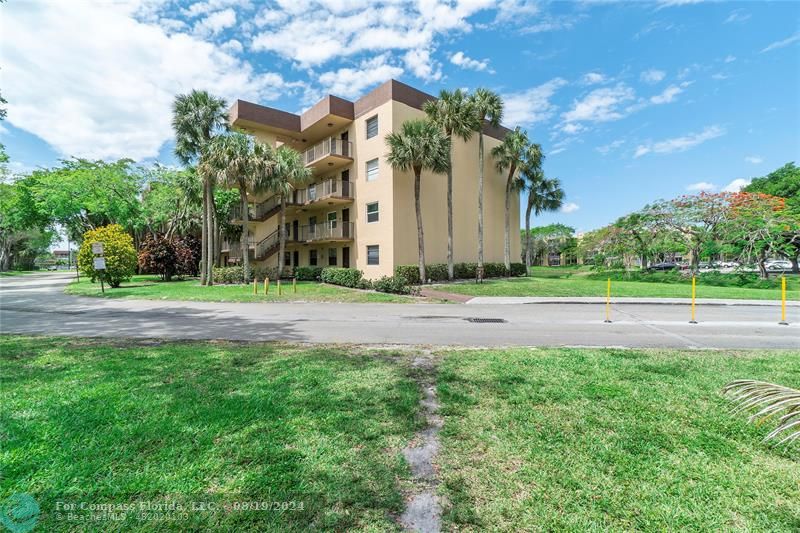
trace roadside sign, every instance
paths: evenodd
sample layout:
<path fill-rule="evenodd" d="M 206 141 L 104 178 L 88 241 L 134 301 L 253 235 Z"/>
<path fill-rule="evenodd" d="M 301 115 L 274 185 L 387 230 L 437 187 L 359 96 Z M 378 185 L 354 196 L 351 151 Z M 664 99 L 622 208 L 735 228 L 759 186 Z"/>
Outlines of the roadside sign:
<path fill-rule="evenodd" d="M 102 242 L 93 242 L 91 246 L 93 255 L 94 254 L 101 255 L 104 253 L 104 243 Z"/>
<path fill-rule="evenodd" d="M 93 262 L 93 266 L 95 270 L 104 270 L 106 269 L 106 265 L 105 258 L 101 257 L 99 258 L 94 258 Z"/>

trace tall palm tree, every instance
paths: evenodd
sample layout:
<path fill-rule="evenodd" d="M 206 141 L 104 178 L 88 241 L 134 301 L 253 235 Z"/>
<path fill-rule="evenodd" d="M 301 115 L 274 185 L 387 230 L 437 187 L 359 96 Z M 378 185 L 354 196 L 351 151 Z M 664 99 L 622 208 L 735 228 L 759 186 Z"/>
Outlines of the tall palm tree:
<path fill-rule="evenodd" d="M 553 178 L 546 178 L 541 168 L 534 168 L 524 165 L 521 174 L 526 183 L 525 187 L 528 191 L 528 195 L 525 219 L 525 230 L 526 238 L 525 261 L 528 270 L 531 265 L 531 245 L 530 222 L 532 212 L 537 217 L 542 213 L 559 209 L 562 205 L 565 194 L 561 186 L 560 180 Z"/>
<path fill-rule="evenodd" d="M 473 132 L 478 129 L 476 116 L 474 112 L 468 95 L 459 88 L 452 92 L 445 90 L 441 91 L 438 100 L 429 101 L 424 104 L 423 109 L 431 121 L 443 130 L 450 140 L 451 144 L 451 149 L 448 155 L 447 186 L 447 216 L 448 228 L 447 259 L 448 279 L 452 280 L 454 276 L 453 245 L 453 205 L 452 196 L 453 184 L 452 161 L 452 145 L 453 137 L 457 136 L 466 142 L 471 138 Z"/>
<path fill-rule="evenodd" d="M 176 95 L 172 109 L 173 113 L 172 126 L 175 133 L 175 155 L 185 165 L 191 165 L 197 162 L 204 147 L 219 130 L 227 129 L 227 105 L 224 99 L 216 97 L 205 91 L 193 90 L 189 93 Z M 213 284 L 212 272 L 214 251 L 214 239 L 216 222 L 213 191 L 214 187 L 213 175 L 205 175 L 203 179 L 203 208 L 201 268 L 201 284 Z"/>
<path fill-rule="evenodd" d="M 231 188 L 237 188 L 239 192 L 242 216 L 242 231 L 240 239 L 244 282 L 249 281 L 250 276 L 248 232 L 249 220 L 249 213 L 247 195 L 248 190 L 255 194 L 259 193 L 271 185 L 271 179 L 276 163 L 269 146 L 256 142 L 254 137 L 238 132 L 216 136 L 205 146 L 199 167 L 203 174 L 215 174 L 222 183 Z"/>
<path fill-rule="evenodd" d="M 484 151 L 483 128 L 487 125 L 498 127 L 502 119 L 503 111 L 503 102 L 499 95 L 487 89 L 478 88 L 469 98 L 471 108 L 475 115 L 476 121 L 474 125 L 478 133 L 479 178 L 478 183 L 478 274 L 482 276 L 484 260 L 483 202 L 484 196 Z"/>
<path fill-rule="evenodd" d="M 286 199 L 296 186 L 309 182 L 312 176 L 312 169 L 306 168 L 301 154 L 287 145 L 282 145 L 275 152 L 275 167 L 274 178 L 271 182 L 270 188 L 274 194 L 280 195 L 279 249 L 278 264 L 278 277 L 282 274 L 285 264 L 286 228 Z"/>
<path fill-rule="evenodd" d="M 426 278 L 424 251 L 424 237 L 421 208 L 421 174 L 424 169 L 439 174 L 447 172 L 450 164 L 450 138 L 444 134 L 440 128 L 429 120 L 421 119 L 404 121 L 399 132 L 393 132 L 386 136 L 386 142 L 390 150 L 386 157 L 389 163 L 394 169 L 402 171 L 412 171 L 414 175 L 414 187 L 416 218 L 418 234 L 418 258 L 420 282 L 425 284 Z"/>
<path fill-rule="evenodd" d="M 513 194 L 524 188 L 524 182 L 520 179 L 517 171 L 525 164 L 530 164 L 533 168 L 540 166 L 541 158 L 541 149 L 538 145 L 530 143 L 526 132 L 518 128 L 506 135 L 501 144 L 492 149 L 492 155 L 495 159 L 496 168 L 501 172 L 508 170 L 505 194 L 504 258 L 505 270 L 510 271 L 510 222 L 511 200 Z"/>

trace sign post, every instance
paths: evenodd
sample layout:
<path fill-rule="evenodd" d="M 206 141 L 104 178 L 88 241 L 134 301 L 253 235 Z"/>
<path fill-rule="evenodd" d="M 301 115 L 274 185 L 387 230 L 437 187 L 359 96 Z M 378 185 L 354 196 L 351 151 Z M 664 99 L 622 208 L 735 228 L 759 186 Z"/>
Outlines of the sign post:
<path fill-rule="evenodd" d="M 93 254 L 97 255 L 99 257 L 94 257 L 93 262 L 93 269 L 100 272 L 101 291 L 104 295 L 104 275 L 106 268 L 106 264 L 104 256 L 103 258 L 104 248 L 104 242 L 94 242 L 91 246 Z"/>

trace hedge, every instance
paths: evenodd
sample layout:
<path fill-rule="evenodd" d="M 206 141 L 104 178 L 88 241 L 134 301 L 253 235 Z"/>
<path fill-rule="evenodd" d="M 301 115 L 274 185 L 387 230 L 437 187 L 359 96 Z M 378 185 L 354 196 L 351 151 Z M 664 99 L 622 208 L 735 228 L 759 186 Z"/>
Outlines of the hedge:
<path fill-rule="evenodd" d="M 415 294 L 418 290 L 417 288 L 410 285 L 405 277 L 397 275 L 392 277 L 384 276 L 379 279 L 372 282 L 372 286 L 376 291 L 380 292 L 398 294 Z"/>
<path fill-rule="evenodd" d="M 214 282 L 222 284 L 241 284 L 243 281 L 243 267 L 239 266 L 234 266 L 232 267 L 216 267 L 212 270 Z"/>
<path fill-rule="evenodd" d="M 504 264 L 500 263 L 484 263 L 484 277 L 487 278 L 513 276 L 524 276 L 526 273 L 526 266 L 522 263 L 511 263 L 511 267 L 510 272 L 506 270 Z M 475 279 L 477 276 L 477 263 L 454 263 L 454 279 Z M 418 265 L 397 265 L 394 272 L 395 276 L 404 277 L 410 284 L 419 284 L 419 269 Z M 432 264 L 426 266 L 426 274 L 429 280 L 436 282 L 448 280 L 446 264 Z"/>
<path fill-rule="evenodd" d="M 676 269 L 668 271 L 627 270 L 611 270 L 591 273 L 585 278 L 595 280 L 605 280 L 609 278 L 614 281 L 635 281 L 673 284 L 680 283 L 689 283 L 691 279 L 691 271 L 681 271 Z M 697 283 L 702 285 L 713 286 L 767 289 L 780 287 L 780 280 L 776 278 L 761 280 L 756 272 L 742 272 L 722 273 L 717 271 L 701 272 L 696 275 Z"/>
<path fill-rule="evenodd" d="M 324 267 L 318 266 L 297 266 L 294 271 L 294 275 L 298 281 L 319 281 L 321 278 L 321 274 Z"/>
<path fill-rule="evenodd" d="M 360 270 L 349 268 L 326 267 L 322 269 L 320 276 L 322 282 L 353 288 L 358 288 L 363 275 L 363 274 Z"/>

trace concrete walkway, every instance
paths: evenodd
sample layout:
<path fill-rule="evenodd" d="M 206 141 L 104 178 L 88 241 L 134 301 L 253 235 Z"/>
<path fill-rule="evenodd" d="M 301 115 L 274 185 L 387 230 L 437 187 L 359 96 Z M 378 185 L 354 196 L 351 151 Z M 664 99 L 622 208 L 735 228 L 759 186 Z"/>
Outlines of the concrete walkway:
<path fill-rule="evenodd" d="M 567 305 L 540 302 L 469 305 L 439 304 L 215 303 L 86 298 L 63 295 L 63 288 L 71 276 L 58 273 L 0 278 L 0 332 L 80 336 L 186 339 L 275 340 L 298 342 L 479 346 L 598 346 L 696 348 L 787 348 L 800 350 L 800 307 L 789 308 L 789 326 L 778 325 L 780 309 L 771 305 L 721 305 L 698 305 L 697 324 L 689 324 L 689 306 L 645 303 L 613 303 L 611 324 L 603 324 L 604 304 L 594 302 L 580 302 Z"/>
<path fill-rule="evenodd" d="M 602 297 L 474 297 L 464 302 L 473 305 L 488 305 L 551 304 L 605 304 L 606 299 Z M 697 298 L 696 305 L 708 306 L 765 306 L 780 307 L 781 303 L 779 300 L 724 299 L 705 299 Z M 612 297 L 611 302 L 615 305 L 631 304 L 642 305 L 681 305 L 685 306 L 691 304 L 691 298 L 645 298 L 623 297 Z M 787 301 L 787 307 L 793 307 L 800 308 L 800 301 Z"/>

